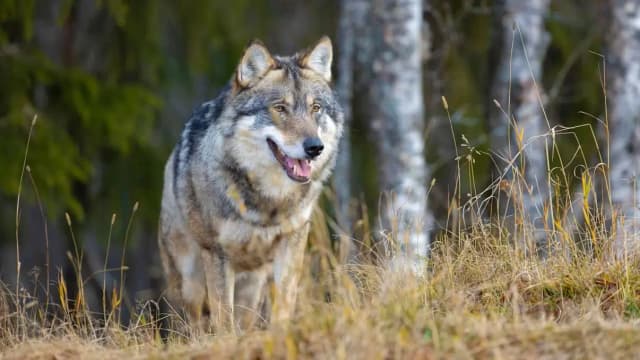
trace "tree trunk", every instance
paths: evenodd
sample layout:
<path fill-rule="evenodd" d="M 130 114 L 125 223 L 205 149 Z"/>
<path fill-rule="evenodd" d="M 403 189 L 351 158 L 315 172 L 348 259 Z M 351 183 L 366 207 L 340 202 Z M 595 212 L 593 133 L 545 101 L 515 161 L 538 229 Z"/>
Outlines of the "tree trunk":
<path fill-rule="evenodd" d="M 616 239 L 616 247 L 617 255 L 622 255 L 627 252 L 637 250 L 638 225 L 637 220 L 639 216 L 637 175 L 640 168 L 640 50 L 640 0 L 611 0 L 612 23 L 607 39 L 609 46 L 606 58 L 607 97 L 609 105 L 608 119 L 610 131 L 610 157 L 609 162 L 612 203 L 624 218 L 624 222 L 619 223 Z"/>
<path fill-rule="evenodd" d="M 427 190 L 429 174 L 424 155 L 424 119 L 421 58 L 422 36 L 422 0 L 374 0 L 371 4 L 368 20 L 369 41 L 370 51 L 365 51 L 369 74 L 368 104 L 370 127 L 378 152 L 380 188 L 388 194 L 381 205 L 381 226 L 387 233 L 387 250 L 399 250 L 400 254 L 395 254 L 393 265 L 410 265 L 420 272 L 422 258 L 427 255 L 429 246 L 428 230 L 432 224 L 431 215 L 427 206 Z"/>
<path fill-rule="evenodd" d="M 344 132 L 341 141 L 334 176 L 334 186 L 337 204 L 336 209 L 338 224 L 345 233 L 341 235 L 340 254 L 344 261 L 347 258 L 351 260 L 355 257 L 354 247 L 351 243 L 352 223 L 350 204 L 352 196 L 351 185 L 351 140 L 350 133 L 352 114 L 353 80 L 354 46 L 354 22 L 357 16 L 358 7 L 356 1 L 342 0 L 340 4 L 340 16 L 338 32 L 338 59 L 337 63 L 338 73 L 336 84 L 336 89 L 344 114 Z"/>
<path fill-rule="evenodd" d="M 456 157 L 456 150 L 450 122 L 443 108 L 442 100 L 445 93 L 447 56 L 452 45 L 450 40 L 442 36 L 449 31 L 442 21 L 441 16 L 431 3 L 425 2 L 424 7 L 425 16 L 423 20 L 423 44 L 422 53 L 424 84 L 426 120 L 426 128 L 425 132 L 427 160 L 431 159 L 436 162 L 429 168 L 433 171 L 438 171 L 439 178 L 429 190 L 430 209 L 434 216 L 434 224 L 452 224 L 447 222 L 450 199 L 458 176 L 456 166 L 449 166 Z"/>
<path fill-rule="evenodd" d="M 542 135 L 548 132 L 549 126 L 542 107 L 543 91 L 536 82 L 541 80 L 543 62 L 549 41 L 549 35 L 545 30 L 544 21 L 549 9 L 549 0 L 522 1 L 518 0 L 503 0 L 499 6 L 500 10 L 497 17 L 499 34 L 495 39 L 500 42 L 499 56 L 492 88 L 492 97 L 499 102 L 500 108 L 491 104 L 493 109 L 490 113 L 490 132 L 492 147 L 503 159 L 498 161 L 499 166 L 498 175 L 505 175 L 505 168 L 514 159 L 512 166 L 506 173 L 506 178 L 510 183 L 508 194 L 500 194 L 499 216 L 508 218 L 507 222 L 514 226 L 516 217 L 525 219 L 534 228 L 512 229 L 516 241 L 520 244 L 528 244 L 529 240 L 534 240 L 539 249 L 544 249 L 547 239 L 545 228 L 545 204 L 550 198 L 548 182 L 546 138 Z M 533 234 L 533 239 L 528 236 Z"/>

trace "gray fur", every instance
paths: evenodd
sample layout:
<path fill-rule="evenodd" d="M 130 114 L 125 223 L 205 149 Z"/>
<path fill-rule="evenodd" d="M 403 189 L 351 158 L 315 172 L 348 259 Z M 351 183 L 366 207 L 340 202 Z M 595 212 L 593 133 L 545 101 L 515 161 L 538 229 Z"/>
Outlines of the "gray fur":
<path fill-rule="evenodd" d="M 243 77 L 244 85 L 236 76 L 217 98 L 201 105 L 194 111 L 166 165 L 159 234 L 159 245 L 171 297 L 185 307 L 194 325 L 202 326 L 202 314 L 209 314 L 212 326 L 231 325 L 234 321 L 234 304 L 251 308 L 235 318 L 241 327 L 251 326 L 263 301 L 265 278 L 273 276 L 276 286 L 275 319 L 286 320 L 293 309 L 296 288 L 306 242 L 311 211 L 334 166 L 338 141 L 342 132 L 342 113 L 335 96 L 325 78 L 327 74 L 314 74 L 302 61 L 305 53 L 288 57 L 274 57 L 258 60 L 272 65 L 259 79 Z M 305 136 L 319 136 L 325 144 L 325 151 L 311 163 L 312 171 L 308 182 L 300 183 L 290 179 L 270 149 L 266 139 L 274 136 L 288 148 L 298 149 Z M 287 120 L 275 120 L 271 106 L 284 97 L 292 100 Z M 255 77 L 257 73 L 241 63 L 238 70 Z M 309 111 L 309 98 L 321 106 L 319 111 Z M 320 42 L 325 52 L 328 39 Z"/>

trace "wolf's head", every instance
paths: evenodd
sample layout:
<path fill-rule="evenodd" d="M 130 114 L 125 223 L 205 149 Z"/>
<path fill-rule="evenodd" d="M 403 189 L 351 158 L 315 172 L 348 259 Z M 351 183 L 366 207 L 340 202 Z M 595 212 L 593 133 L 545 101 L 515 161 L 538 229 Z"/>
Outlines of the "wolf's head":
<path fill-rule="evenodd" d="M 234 134 L 230 140 L 230 153 L 252 176 L 275 186 L 282 186 L 308 182 L 314 180 L 324 180 L 333 164 L 338 143 L 342 130 L 342 114 L 331 86 L 332 43 L 328 37 L 323 37 L 314 47 L 289 57 L 273 56 L 261 42 L 254 42 L 245 50 L 233 78 L 229 104 L 235 113 Z"/>

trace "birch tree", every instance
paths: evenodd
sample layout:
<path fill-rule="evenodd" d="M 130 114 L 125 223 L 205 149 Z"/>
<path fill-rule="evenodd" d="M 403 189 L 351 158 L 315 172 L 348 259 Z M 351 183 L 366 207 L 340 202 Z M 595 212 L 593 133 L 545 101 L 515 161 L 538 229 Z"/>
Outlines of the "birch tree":
<path fill-rule="evenodd" d="M 373 139 L 378 149 L 378 176 L 381 189 L 388 194 L 381 205 L 381 226 L 388 231 L 388 239 L 393 239 L 396 243 L 386 242 L 387 250 L 400 250 L 395 256 L 393 264 L 414 266 L 414 270 L 420 271 L 420 260 L 427 255 L 429 246 L 429 230 L 432 220 L 427 204 L 427 192 L 429 173 L 424 154 L 424 115 L 421 60 L 423 4 L 421 0 L 373 0 L 370 5 L 368 20 L 368 48 L 360 51 L 361 60 L 368 68 L 369 81 L 367 91 L 368 120 Z"/>
<path fill-rule="evenodd" d="M 618 255 L 637 249 L 638 221 L 640 214 L 638 207 L 638 196 L 640 192 L 637 182 L 637 176 L 640 169 L 640 11 L 640 0 L 612 0 L 610 4 L 611 8 L 611 24 L 607 38 L 608 49 L 606 53 L 606 73 L 608 108 L 608 119 L 610 134 L 610 170 L 609 177 L 613 207 L 620 212 L 624 221 L 619 222 L 616 247 Z"/>
<path fill-rule="evenodd" d="M 492 89 L 492 96 L 498 103 L 490 116 L 490 134 L 492 147 L 503 159 L 498 170 L 499 175 L 503 175 L 505 170 L 504 164 L 512 166 L 506 175 L 510 183 L 508 194 L 500 194 L 500 216 L 508 217 L 511 224 L 515 223 L 514 217 L 518 216 L 529 220 L 533 227 L 534 240 L 538 246 L 544 246 L 547 237 L 544 231 L 545 203 L 550 199 L 547 172 L 547 149 L 543 135 L 549 131 L 549 125 L 542 106 L 543 91 L 538 82 L 541 78 L 543 62 L 549 41 L 549 35 L 545 30 L 544 21 L 549 9 L 549 0 L 502 0 L 499 5 L 500 12 L 497 18 L 497 39 L 501 44 Z M 531 234 L 531 231 L 522 231 L 523 235 Z M 522 238 L 517 241 L 526 243 L 526 239 Z M 520 233 L 513 228 L 516 237 Z"/>

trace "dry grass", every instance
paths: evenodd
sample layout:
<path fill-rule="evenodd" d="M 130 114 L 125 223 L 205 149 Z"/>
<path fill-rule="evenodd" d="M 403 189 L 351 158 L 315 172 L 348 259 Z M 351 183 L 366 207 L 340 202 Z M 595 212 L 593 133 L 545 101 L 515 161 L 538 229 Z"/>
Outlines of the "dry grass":
<path fill-rule="evenodd" d="M 585 252 L 577 252 L 567 256 L 556 253 L 544 259 L 528 255 L 494 236 L 484 237 L 493 231 L 476 229 L 439 239 L 433 249 L 427 272 L 422 276 L 387 272 L 375 265 L 346 267 L 339 265 L 329 251 L 316 240 L 307 259 L 308 265 L 295 318 L 287 327 L 276 326 L 239 335 L 192 335 L 175 332 L 164 342 L 160 337 L 158 324 L 149 318 L 150 312 L 143 309 L 135 322 L 127 327 L 96 321 L 102 317 L 83 312 L 81 308 L 56 309 L 57 317 L 46 317 L 40 304 L 29 304 L 26 293 L 18 296 L 5 289 L 0 309 L 0 354 L 6 359 L 42 358 L 270 358 L 474 358 L 634 358 L 640 352 L 640 271 L 637 261 L 608 259 Z M 117 303 L 111 313 L 118 312 Z"/>

